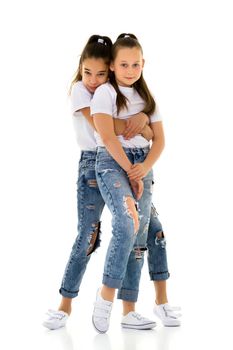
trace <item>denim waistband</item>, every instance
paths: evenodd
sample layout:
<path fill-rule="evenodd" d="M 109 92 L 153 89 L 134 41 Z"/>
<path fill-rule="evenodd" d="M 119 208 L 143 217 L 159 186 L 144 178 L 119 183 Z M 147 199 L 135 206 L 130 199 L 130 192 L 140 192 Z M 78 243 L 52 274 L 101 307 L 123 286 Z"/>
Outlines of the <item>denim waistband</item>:
<path fill-rule="evenodd" d="M 124 150 L 126 154 L 131 154 L 135 155 L 135 154 L 139 155 L 143 155 L 148 153 L 150 149 L 150 147 L 148 146 L 144 147 L 129 148 L 123 147 Z M 109 153 L 105 147 L 98 146 L 97 149 L 97 153 L 106 153 L 110 154 Z"/>
<path fill-rule="evenodd" d="M 97 151 L 83 150 L 81 151 L 80 160 L 91 159 L 95 159 L 97 154 Z"/>

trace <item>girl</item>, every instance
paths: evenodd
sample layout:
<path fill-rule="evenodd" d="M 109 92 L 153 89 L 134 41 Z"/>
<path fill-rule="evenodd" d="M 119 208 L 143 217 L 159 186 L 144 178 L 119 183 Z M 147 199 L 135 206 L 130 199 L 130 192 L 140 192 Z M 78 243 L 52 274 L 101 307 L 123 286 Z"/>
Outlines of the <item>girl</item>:
<path fill-rule="evenodd" d="M 135 35 L 121 34 L 113 46 L 112 55 L 110 82 L 102 85 L 96 90 L 91 105 L 91 111 L 97 131 L 96 136 L 97 143 L 96 172 L 98 185 L 101 193 L 112 214 L 112 231 L 113 235 L 108 248 L 105 263 L 102 288 L 98 289 L 92 318 L 94 326 L 98 332 L 104 333 L 108 330 L 111 311 L 115 293 L 115 289 L 118 289 L 118 298 L 123 299 L 125 303 L 122 326 L 133 328 L 134 320 L 137 316 L 134 312 L 134 304 L 137 300 L 139 283 L 146 245 L 150 250 L 148 256 L 150 273 L 153 280 L 159 271 L 153 270 L 155 261 L 151 261 L 155 245 L 164 246 L 164 239 L 161 227 L 156 233 L 152 227 L 147 244 L 147 233 L 150 220 L 153 176 L 151 168 L 159 157 L 164 147 L 164 136 L 161 118 L 155 113 L 156 106 L 142 75 L 144 63 L 141 47 Z M 128 140 L 115 134 L 113 120 L 117 117 L 126 120 L 130 115 L 140 112 L 141 110 L 150 116 L 151 125 L 154 135 L 151 149 L 148 142 L 142 135 L 137 135 Z M 163 301 L 155 305 L 155 311 L 165 325 L 179 325 L 178 317 L 167 303 L 165 284 L 163 284 Z M 165 270 L 160 272 L 164 279 L 168 278 L 168 273 L 165 266 Z M 138 316 L 138 324 L 143 323 Z M 135 193 L 139 203 L 135 202 Z"/>
<path fill-rule="evenodd" d="M 81 55 L 78 69 L 71 88 L 71 97 L 74 125 L 77 136 L 77 141 L 81 149 L 81 157 L 79 163 L 79 168 L 77 197 L 78 201 L 78 235 L 74 243 L 64 274 L 60 290 L 62 297 L 58 310 L 49 310 L 43 325 L 50 329 L 56 329 L 64 326 L 71 312 L 72 299 L 78 295 L 80 285 L 92 252 L 100 245 L 100 218 L 104 205 L 104 201 L 99 191 L 96 180 L 95 174 L 96 144 L 94 136 L 93 120 L 90 116 L 90 103 L 94 92 L 98 86 L 107 81 L 111 54 L 111 49 L 112 43 L 110 38 L 97 35 L 93 35 L 89 39 Z M 128 127 L 125 132 L 126 137 L 142 132 L 145 137 L 151 139 L 151 129 L 147 126 L 148 119 L 145 114 L 139 113 L 128 120 Z M 115 129 L 117 134 L 122 134 L 125 127 L 125 121 L 115 119 Z M 156 324 L 152 321 L 147 321 L 153 326 Z"/>

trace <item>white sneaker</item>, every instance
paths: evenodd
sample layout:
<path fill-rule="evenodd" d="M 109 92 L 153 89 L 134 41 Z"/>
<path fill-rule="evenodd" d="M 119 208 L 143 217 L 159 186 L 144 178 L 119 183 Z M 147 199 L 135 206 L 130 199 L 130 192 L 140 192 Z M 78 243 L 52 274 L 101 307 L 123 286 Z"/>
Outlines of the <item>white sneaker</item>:
<path fill-rule="evenodd" d="M 106 333 L 109 327 L 110 317 L 113 303 L 109 301 L 105 300 L 101 297 L 100 292 L 101 289 L 99 288 L 96 295 L 96 300 L 93 312 L 92 321 L 95 328 L 99 333 Z"/>
<path fill-rule="evenodd" d="M 60 329 L 58 328 L 64 327 L 69 316 L 66 312 L 62 311 L 52 310 L 51 309 L 45 314 L 47 315 L 46 318 L 42 324 L 43 324 L 43 326 L 51 330 Z"/>
<path fill-rule="evenodd" d="M 142 330 L 151 329 L 155 327 L 156 326 L 156 322 L 153 321 L 148 319 L 149 318 L 142 317 L 139 313 L 131 311 L 126 315 L 122 317 L 122 319 L 121 326 L 124 328 L 137 329 Z"/>
<path fill-rule="evenodd" d="M 166 304 L 155 305 L 154 310 L 153 310 L 155 314 L 162 322 L 164 326 L 169 326 L 171 327 L 176 326 L 180 326 L 181 324 L 179 318 L 181 315 L 180 313 L 176 313 L 175 311 L 179 311 L 181 309 L 178 307 L 173 307 L 168 304 L 169 303 L 164 303 Z"/>

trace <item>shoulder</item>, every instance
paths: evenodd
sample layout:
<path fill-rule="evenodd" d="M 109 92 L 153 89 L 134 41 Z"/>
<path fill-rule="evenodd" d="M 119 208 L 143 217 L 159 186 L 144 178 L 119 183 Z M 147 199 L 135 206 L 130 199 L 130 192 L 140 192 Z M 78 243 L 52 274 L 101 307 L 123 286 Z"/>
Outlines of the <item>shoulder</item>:
<path fill-rule="evenodd" d="M 114 97 L 116 94 L 116 92 L 112 85 L 108 82 L 106 83 L 105 83 L 99 86 L 96 90 L 94 94 L 94 96 L 98 96 L 102 95 Z"/>
<path fill-rule="evenodd" d="M 82 81 L 77 81 L 79 82 L 74 83 L 71 90 L 71 96 L 76 95 L 76 96 L 78 95 L 83 96 L 87 96 L 91 98 L 92 96 L 92 95 L 87 89 L 83 83 Z"/>

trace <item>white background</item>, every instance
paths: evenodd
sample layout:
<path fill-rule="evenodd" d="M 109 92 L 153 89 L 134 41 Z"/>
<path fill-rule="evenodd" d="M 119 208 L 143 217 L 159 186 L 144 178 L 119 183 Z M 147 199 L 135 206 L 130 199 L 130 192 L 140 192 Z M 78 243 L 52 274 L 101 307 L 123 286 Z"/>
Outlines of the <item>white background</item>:
<path fill-rule="evenodd" d="M 1 220 L 0 224 L 1 314 L 1 343 L 5 342 L 4 349 L 11 349 L 15 346 L 26 349 L 66 349 L 70 350 L 90 348 L 111 350 L 155 348 L 160 350 L 181 349 L 231 348 L 232 310 L 232 195 L 232 120 L 233 116 L 232 95 L 233 89 L 232 16 L 231 1 L 183 0 L 143 1 L 75 1 L 67 0 L 13 1 L 1 2 L 0 11 L 1 55 L 0 74 L 1 93 L 0 146 L 1 157 L 0 206 Z M 75 300 L 72 317 L 66 330 L 48 332 L 42 328 L 43 314 L 48 307 L 57 308 L 60 298 L 58 291 L 66 262 L 76 234 L 76 182 L 79 151 L 75 141 L 70 115 L 68 88 L 78 64 L 79 55 L 89 36 L 93 34 L 109 35 L 114 41 L 121 32 L 135 33 L 143 46 L 146 63 L 144 75 L 156 98 L 163 116 L 166 136 L 166 149 L 154 169 L 156 180 L 154 200 L 168 240 L 168 254 L 171 277 L 167 284 L 170 303 L 181 305 L 183 310 L 183 326 L 179 329 L 165 329 L 158 325 L 157 330 L 148 332 L 122 332 L 119 327 L 121 308 L 120 301 L 115 303 L 110 331 L 106 336 L 96 336 L 91 324 L 92 305 L 97 287 L 100 283 L 105 253 L 111 229 L 109 212 L 105 210 L 102 220 L 102 246 L 92 259 L 84 279 L 79 297 Z M 137 311 L 151 317 L 154 295 L 145 262 Z"/>

